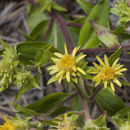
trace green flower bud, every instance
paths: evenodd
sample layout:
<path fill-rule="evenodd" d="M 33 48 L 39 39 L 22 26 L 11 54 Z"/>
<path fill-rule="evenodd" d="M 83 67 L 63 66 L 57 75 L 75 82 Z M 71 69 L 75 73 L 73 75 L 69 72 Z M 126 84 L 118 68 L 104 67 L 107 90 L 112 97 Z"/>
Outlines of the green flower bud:
<path fill-rule="evenodd" d="M 16 72 L 18 73 L 14 76 L 16 80 L 15 80 L 14 84 L 17 86 L 15 87 L 24 86 L 28 83 L 28 81 L 31 76 L 30 71 L 25 71 L 27 72 Z"/>

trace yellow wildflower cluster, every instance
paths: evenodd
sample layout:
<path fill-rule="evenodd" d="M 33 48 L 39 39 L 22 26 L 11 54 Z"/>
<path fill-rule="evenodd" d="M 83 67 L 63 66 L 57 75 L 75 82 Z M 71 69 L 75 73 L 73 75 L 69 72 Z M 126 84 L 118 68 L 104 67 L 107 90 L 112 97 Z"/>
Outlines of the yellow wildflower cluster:
<path fill-rule="evenodd" d="M 102 83 L 104 84 L 104 88 L 108 88 L 107 87 L 109 84 L 110 86 L 114 93 L 115 90 L 114 85 L 115 82 L 119 87 L 121 87 L 121 83 L 120 82 L 117 78 L 120 76 L 122 76 L 122 73 L 120 73 L 127 70 L 126 68 L 122 68 L 123 66 L 124 65 L 117 64 L 117 63 L 119 59 L 119 58 L 116 59 L 112 65 L 111 67 L 108 60 L 108 59 L 106 55 L 104 55 L 104 63 L 97 55 L 97 60 L 99 61 L 100 65 L 96 64 L 95 62 L 93 63 L 96 69 L 96 70 L 91 72 L 91 73 L 96 74 L 98 75 L 94 76 L 93 81 L 95 82 L 95 86 L 100 85 L 98 84 Z"/>
<path fill-rule="evenodd" d="M 48 84 L 53 82 L 57 80 L 60 84 L 62 79 L 66 79 L 68 83 L 69 82 L 71 81 L 71 80 L 77 83 L 78 82 L 78 78 L 82 76 L 80 75 L 84 75 L 86 74 L 84 70 L 83 69 L 81 61 L 86 55 L 81 54 L 81 55 L 76 56 L 76 54 L 79 49 L 79 47 L 75 47 L 73 51 L 72 50 L 72 54 L 68 54 L 68 52 L 66 46 L 65 47 L 65 53 L 64 55 L 60 53 L 56 52 L 54 53 L 56 57 L 57 58 L 51 58 L 53 61 L 55 65 L 53 65 L 49 67 L 48 66 L 48 70 L 50 70 L 50 74 L 52 75 L 56 73 L 58 73 L 48 81 Z"/>
<path fill-rule="evenodd" d="M 5 123 L 2 125 L 0 125 L 0 130 L 16 130 L 17 128 L 16 124 L 14 124 L 14 122 L 10 120 L 7 119 L 5 115 L 4 120 L 5 118 Z"/>

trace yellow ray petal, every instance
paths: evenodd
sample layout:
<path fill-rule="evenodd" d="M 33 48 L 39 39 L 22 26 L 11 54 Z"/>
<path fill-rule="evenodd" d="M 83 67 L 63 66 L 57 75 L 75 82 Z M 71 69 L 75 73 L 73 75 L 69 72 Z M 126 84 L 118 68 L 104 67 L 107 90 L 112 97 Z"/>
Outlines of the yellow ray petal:
<path fill-rule="evenodd" d="M 58 57 L 60 58 L 64 56 L 63 54 L 57 52 L 53 53 Z"/>
<path fill-rule="evenodd" d="M 75 66 L 72 66 L 72 69 L 75 73 L 76 71 L 77 70 Z"/>
<path fill-rule="evenodd" d="M 128 70 L 125 68 L 121 68 L 123 69 L 119 69 L 118 72 L 122 72 Z"/>
<path fill-rule="evenodd" d="M 63 76 L 62 74 L 58 80 L 59 85 L 60 84 L 63 77 Z"/>
<path fill-rule="evenodd" d="M 115 74 L 120 75 L 124 75 L 122 73 L 117 71 L 116 73 L 115 71 Z"/>
<path fill-rule="evenodd" d="M 95 83 L 95 87 L 99 85 L 101 81 L 99 81 Z"/>
<path fill-rule="evenodd" d="M 76 63 L 77 63 L 87 55 L 82 55 L 76 58 Z"/>
<path fill-rule="evenodd" d="M 64 43 L 64 46 L 65 54 L 68 55 L 68 51 L 66 45 Z"/>
<path fill-rule="evenodd" d="M 115 83 L 120 87 L 122 86 L 119 80 L 116 79 L 112 81 Z"/>
<path fill-rule="evenodd" d="M 64 75 L 65 72 L 64 71 L 60 71 L 56 76 L 56 78 L 61 77 L 59 76 Z"/>
<path fill-rule="evenodd" d="M 116 67 L 115 66 L 119 60 L 119 58 L 117 58 L 112 65 L 112 67 Z"/>
<path fill-rule="evenodd" d="M 104 61 L 107 66 L 109 66 L 109 64 L 108 59 L 106 55 L 104 55 Z"/>
<path fill-rule="evenodd" d="M 98 73 L 93 79 L 94 81 L 101 80 L 100 73 Z"/>
<path fill-rule="evenodd" d="M 81 73 L 85 75 L 86 74 L 85 71 L 78 67 L 77 66 L 77 70 Z"/>
<path fill-rule="evenodd" d="M 111 82 L 110 81 L 110 85 L 113 92 L 115 92 L 114 84 Z"/>
<path fill-rule="evenodd" d="M 104 87 L 106 90 L 107 87 L 107 83 L 109 82 L 105 81 L 104 82 Z"/>
<path fill-rule="evenodd" d="M 72 56 L 74 57 L 79 49 L 81 47 L 75 47 L 72 52 Z"/>
<path fill-rule="evenodd" d="M 116 69 L 114 70 L 117 70 L 123 67 L 125 65 L 121 65 L 113 67 Z"/>
<path fill-rule="evenodd" d="M 57 69 L 57 66 L 55 65 L 53 65 L 48 67 L 47 66 L 47 70 L 50 70 Z"/>
<path fill-rule="evenodd" d="M 68 70 L 66 73 L 66 78 L 69 83 L 70 81 L 70 72 Z"/>
<path fill-rule="evenodd" d="M 50 58 L 55 62 L 60 61 L 58 60 L 60 59 L 56 58 L 52 57 L 54 58 Z"/>
<path fill-rule="evenodd" d="M 49 74 L 51 75 L 59 71 L 58 69 L 53 69 L 52 72 L 51 70 Z"/>
<path fill-rule="evenodd" d="M 103 61 L 97 56 L 96 57 L 97 59 L 101 65 L 104 65 Z"/>
<path fill-rule="evenodd" d="M 93 65 L 99 70 L 103 70 L 102 69 L 99 65 L 94 62 L 93 61 Z"/>

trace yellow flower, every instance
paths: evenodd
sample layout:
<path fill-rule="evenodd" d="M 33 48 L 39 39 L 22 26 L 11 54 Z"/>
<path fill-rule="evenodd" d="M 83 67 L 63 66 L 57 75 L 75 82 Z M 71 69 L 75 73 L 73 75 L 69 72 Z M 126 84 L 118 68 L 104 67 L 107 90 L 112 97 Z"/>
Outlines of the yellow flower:
<path fill-rule="evenodd" d="M 71 117 L 67 117 L 67 114 L 64 114 L 64 118 L 62 122 L 59 124 L 58 129 L 59 130 L 77 130 L 76 125 L 75 127 L 75 122 L 77 118 L 77 115 L 75 119 L 75 115 L 73 120 L 73 116 Z"/>
<path fill-rule="evenodd" d="M 75 56 L 77 52 L 79 49 L 79 47 L 75 47 L 73 51 L 72 50 L 72 54 L 68 54 L 68 52 L 66 46 L 64 47 L 65 49 L 65 53 L 64 55 L 60 53 L 56 52 L 53 54 L 57 57 L 55 58 L 51 58 L 53 61 L 55 65 L 53 65 L 49 67 L 48 66 L 48 70 L 50 70 L 50 74 L 52 75 L 56 73 L 56 75 L 49 80 L 48 83 L 48 84 L 53 82 L 57 80 L 60 84 L 62 79 L 66 79 L 68 83 L 69 82 L 71 81 L 71 80 L 77 83 L 78 82 L 78 78 L 81 77 L 81 76 L 86 74 L 84 70 L 83 71 L 84 66 L 85 66 L 87 65 L 83 63 L 82 60 L 86 55 L 81 54 L 77 56 Z"/>
<path fill-rule="evenodd" d="M 127 70 L 126 68 L 122 68 L 123 66 L 124 65 L 117 64 L 117 63 L 119 59 L 119 58 L 116 59 L 112 65 L 111 67 L 108 60 L 108 59 L 106 55 L 104 55 L 104 63 L 97 55 L 97 60 L 99 61 L 100 65 L 96 64 L 95 62 L 93 63 L 96 68 L 96 70 L 91 72 L 91 73 L 96 74 L 98 75 L 94 76 L 93 81 L 95 82 L 95 86 L 100 85 L 98 84 L 102 83 L 104 84 L 104 88 L 106 89 L 108 85 L 109 84 L 113 92 L 115 91 L 114 84 L 114 83 L 118 85 L 120 87 L 121 87 L 121 83 L 120 82 L 117 78 L 120 76 L 122 76 L 122 73 L 120 73 Z"/>
<path fill-rule="evenodd" d="M 2 125 L 0 125 L 0 130 L 16 130 L 17 128 L 17 127 L 13 122 L 13 121 L 7 119 L 5 115 L 4 120 L 5 118 L 5 123 Z"/>

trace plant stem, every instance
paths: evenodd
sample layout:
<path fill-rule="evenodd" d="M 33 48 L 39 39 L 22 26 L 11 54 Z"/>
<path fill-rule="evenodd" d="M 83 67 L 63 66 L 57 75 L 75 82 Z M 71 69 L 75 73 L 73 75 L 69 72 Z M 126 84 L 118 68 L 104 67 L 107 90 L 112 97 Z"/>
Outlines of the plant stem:
<path fill-rule="evenodd" d="M 91 119 L 90 113 L 88 105 L 88 99 L 87 99 L 82 91 L 83 90 L 85 89 L 80 90 L 82 89 L 78 89 L 83 87 L 85 87 L 80 85 L 78 86 L 75 82 L 74 84 L 79 95 L 81 100 L 82 108 L 82 109 L 84 113 L 84 121 L 86 124 L 86 121 Z"/>
<path fill-rule="evenodd" d="M 55 18 L 55 20 L 62 32 L 66 41 L 67 48 L 69 53 L 71 53 L 74 47 L 72 39 L 69 31 L 67 25 L 66 21 L 58 14 L 53 10 L 53 11 L 48 14 L 51 16 L 54 20 Z"/>
<path fill-rule="evenodd" d="M 96 89 L 89 98 L 88 100 L 91 101 L 93 101 L 98 93 L 103 87 L 101 86 L 97 87 Z"/>
<path fill-rule="evenodd" d="M 100 52 L 112 52 L 117 50 L 120 46 L 117 46 L 113 48 L 97 48 L 87 49 L 79 50 L 78 53 L 82 53 L 80 52 L 87 53 Z M 126 45 L 122 46 L 122 51 L 124 50 L 127 51 L 125 50 L 130 50 L 130 45 Z"/>

